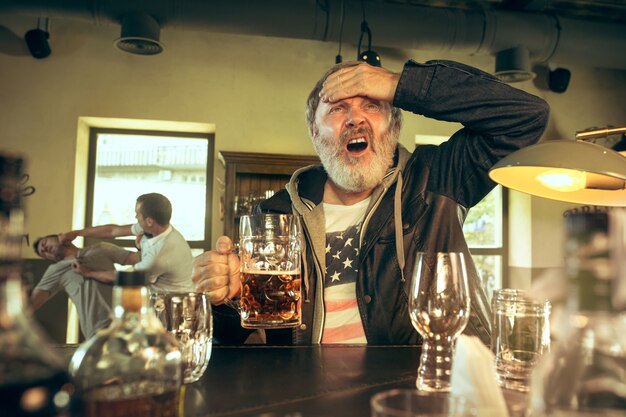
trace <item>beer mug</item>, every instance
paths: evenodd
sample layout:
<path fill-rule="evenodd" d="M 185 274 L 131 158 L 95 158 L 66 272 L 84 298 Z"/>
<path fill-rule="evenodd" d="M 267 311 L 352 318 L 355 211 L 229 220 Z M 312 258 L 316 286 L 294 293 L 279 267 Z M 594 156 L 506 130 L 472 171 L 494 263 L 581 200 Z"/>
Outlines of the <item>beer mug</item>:
<path fill-rule="evenodd" d="M 301 230 L 298 216 L 283 214 L 256 214 L 243 216 L 240 220 L 240 240 L 239 253 L 241 264 L 241 279 L 242 289 L 238 308 L 241 318 L 241 326 L 245 328 L 283 328 L 299 326 L 301 322 Z"/>

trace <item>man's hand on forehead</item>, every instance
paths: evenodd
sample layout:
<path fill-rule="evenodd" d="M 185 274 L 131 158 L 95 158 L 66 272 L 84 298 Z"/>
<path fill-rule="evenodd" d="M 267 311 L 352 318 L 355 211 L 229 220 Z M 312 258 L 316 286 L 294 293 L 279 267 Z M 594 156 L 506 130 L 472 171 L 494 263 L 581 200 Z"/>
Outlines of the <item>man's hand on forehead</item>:
<path fill-rule="evenodd" d="M 350 97 L 361 96 L 388 103 L 392 103 L 400 75 L 392 72 L 381 67 L 375 67 L 362 62 L 357 65 L 343 68 L 332 74 L 327 78 L 319 95 L 322 101 L 327 102 L 336 102 Z"/>

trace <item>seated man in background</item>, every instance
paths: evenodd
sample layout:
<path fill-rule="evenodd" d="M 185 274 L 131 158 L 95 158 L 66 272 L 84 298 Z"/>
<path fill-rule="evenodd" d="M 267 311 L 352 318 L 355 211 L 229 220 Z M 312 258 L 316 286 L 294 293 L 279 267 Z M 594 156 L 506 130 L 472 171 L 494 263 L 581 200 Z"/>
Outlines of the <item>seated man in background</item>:
<path fill-rule="evenodd" d="M 49 235 L 36 240 L 33 245 L 34 250 L 40 257 L 56 262 L 47 268 L 43 276 L 32 292 L 31 297 L 31 303 L 33 310 L 37 310 L 59 291 L 64 290 L 75 305 L 79 316 L 79 322 L 81 330 L 85 338 L 91 337 L 97 330 L 108 326 L 111 321 L 111 307 L 110 303 L 112 286 L 92 279 L 86 279 L 73 269 L 73 265 L 78 262 L 86 268 L 95 271 L 103 271 L 114 275 L 115 269 L 114 263 L 126 265 L 136 263 L 139 259 L 138 253 L 130 252 L 110 243 L 101 243 L 80 249 L 70 243 L 62 245 L 56 235 Z"/>
<path fill-rule="evenodd" d="M 59 234 L 60 242 L 70 242 L 79 236 L 98 238 L 111 238 L 123 236 L 141 236 L 140 243 L 140 261 L 133 267 L 137 270 L 147 270 L 150 290 L 154 292 L 161 292 L 194 291 L 194 286 L 191 279 L 193 258 L 190 247 L 183 236 L 170 223 L 172 208 L 170 201 L 163 195 L 156 193 L 142 194 L 137 199 L 135 208 L 137 223 L 125 225 L 106 225 L 90 227 Z M 86 273 L 96 279 L 90 271 L 79 269 L 82 273 Z M 114 279 L 111 274 L 110 280 Z"/>

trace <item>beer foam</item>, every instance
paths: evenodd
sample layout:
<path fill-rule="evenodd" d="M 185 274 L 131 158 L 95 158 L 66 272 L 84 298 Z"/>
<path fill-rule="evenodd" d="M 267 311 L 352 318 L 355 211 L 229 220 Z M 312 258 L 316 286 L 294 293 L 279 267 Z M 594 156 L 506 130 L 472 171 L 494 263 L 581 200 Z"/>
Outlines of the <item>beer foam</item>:
<path fill-rule="evenodd" d="M 267 275 L 299 275 L 301 271 L 297 270 L 258 270 L 249 269 L 242 271 L 242 274 Z"/>

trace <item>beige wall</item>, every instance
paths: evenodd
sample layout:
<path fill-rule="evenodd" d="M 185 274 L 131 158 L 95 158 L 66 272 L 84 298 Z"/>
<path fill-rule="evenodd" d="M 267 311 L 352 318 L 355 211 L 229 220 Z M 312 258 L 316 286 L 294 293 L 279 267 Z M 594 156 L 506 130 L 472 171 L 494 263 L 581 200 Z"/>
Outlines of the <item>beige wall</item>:
<path fill-rule="evenodd" d="M 28 201 L 28 232 L 33 236 L 68 230 L 76 214 L 74 210 L 76 163 L 78 143 L 79 117 L 144 119 L 203 123 L 215 125 L 216 153 L 221 150 L 310 154 L 314 152 L 306 132 L 303 115 L 305 99 L 314 82 L 334 61 L 338 44 L 312 41 L 230 35 L 165 28 L 160 32 L 166 51 L 158 56 L 136 56 L 120 52 L 113 47 L 113 40 L 119 36 L 119 26 L 67 19 L 52 19 L 50 25 L 52 55 L 44 60 L 33 60 L 19 38 L 37 22 L 34 18 L 0 14 L 0 149 L 18 151 L 28 156 L 31 182 L 38 190 Z M 520 83 L 516 86 L 544 97 L 552 105 L 552 118 L 545 138 L 573 138 L 574 132 L 593 126 L 626 124 L 626 112 L 623 100 L 626 89 L 626 72 L 571 67 L 572 73 L 570 87 L 565 94 L 552 93 L 540 85 L 545 81 Z M 560 263 L 560 215 L 563 205 L 530 198 L 519 211 L 529 219 L 511 235 L 516 253 L 510 262 L 516 267 L 549 267 Z M 406 114 L 401 142 L 411 148 L 415 133 L 439 135 L 451 134 L 458 126 Z M 404 55 L 421 61 L 436 58 L 455 59 L 491 72 L 494 67 L 493 57 L 432 53 L 425 51 L 402 51 Z M 382 55 L 383 65 L 400 72 L 405 57 L 392 58 Z M 344 59 L 356 55 L 355 45 L 343 44 Z M 213 222 L 213 242 L 223 227 L 216 215 Z M 221 187 L 215 180 L 213 204 L 216 213 Z M 222 177 L 224 172 L 216 160 L 215 176 Z"/>

